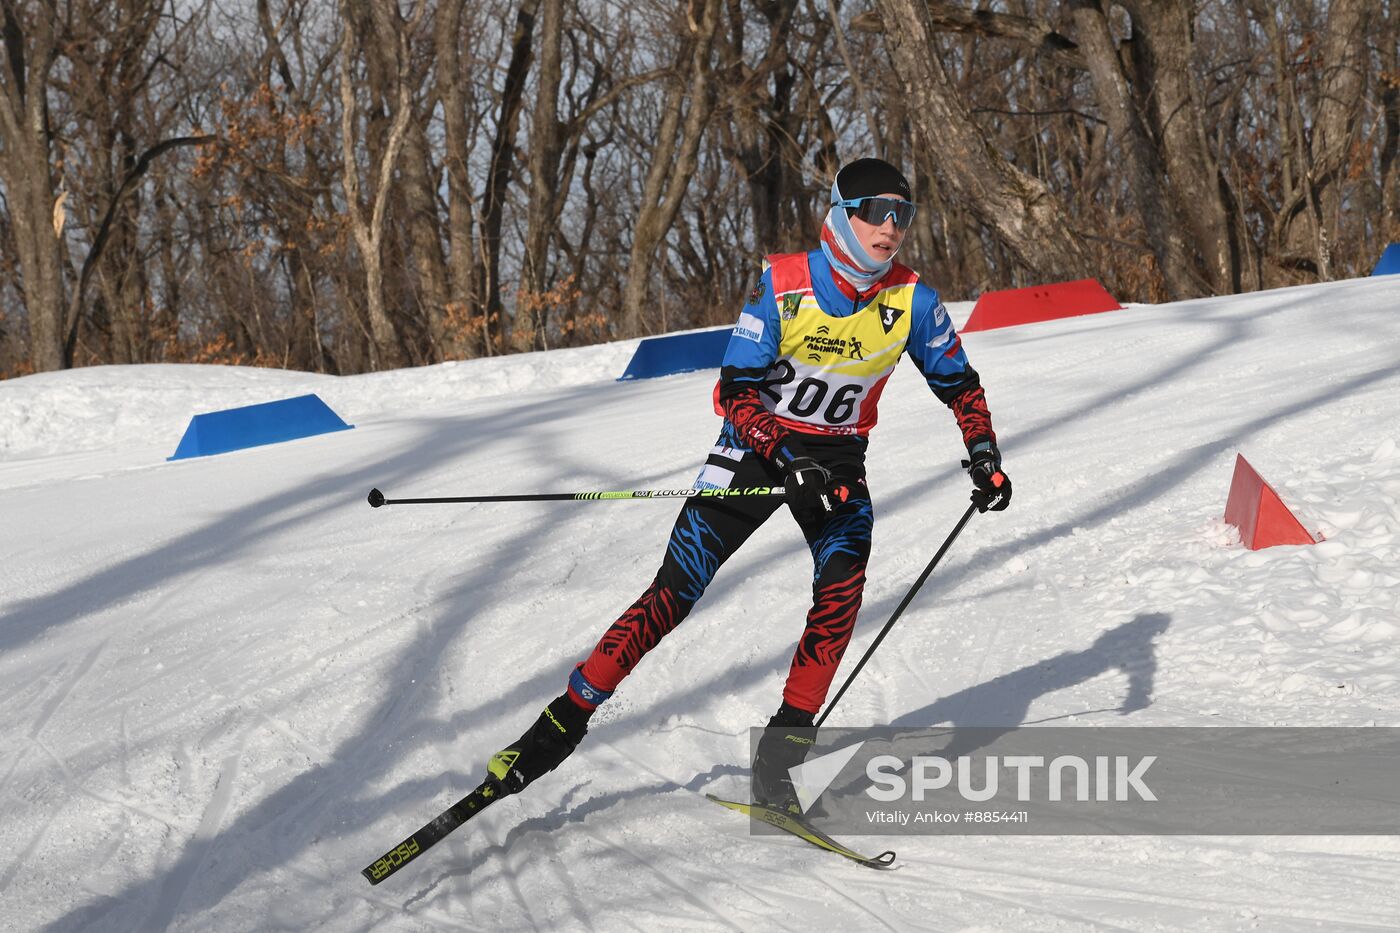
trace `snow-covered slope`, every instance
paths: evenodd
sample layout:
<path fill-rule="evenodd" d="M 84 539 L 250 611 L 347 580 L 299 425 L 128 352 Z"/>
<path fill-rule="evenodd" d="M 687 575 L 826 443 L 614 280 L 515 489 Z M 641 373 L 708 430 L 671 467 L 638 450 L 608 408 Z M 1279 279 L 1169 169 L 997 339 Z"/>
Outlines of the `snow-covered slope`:
<path fill-rule="evenodd" d="M 202 367 L 108 367 L 0 382 L 0 928 L 20 930 L 825 929 L 1379 929 L 1399 925 L 1400 842 L 1392 837 L 928 837 L 899 839 L 900 870 L 875 874 L 788 840 L 749 837 L 747 823 L 705 802 L 701 792 L 745 794 L 748 732 L 774 709 L 811 586 L 805 548 L 790 521 L 772 520 L 720 574 L 704 602 L 600 711 L 585 746 L 558 772 L 491 810 L 390 881 L 371 889 L 357 869 L 476 784 L 490 752 L 519 734 L 611 621 L 651 579 L 677 505 L 667 501 L 368 508 L 371 485 L 395 496 L 688 486 L 719 428 L 709 400 L 714 372 L 619 385 L 628 343 L 350 378 Z M 977 516 L 831 719 L 832 724 L 1400 725 L 1400 276 L 1150 307 L 967 336 L 964 341 L 985 382 L 1016 494 L 1008 512 Z M 858 657 L 963 509 L 968 495 L 954 423 L 905 364 L 887 389 L 868 464 L 878 517 L 867 599 L 850 657 Z M 356 430 L 223 456 L 166 463 L 192 413 L 315 390 Z M 1235 453 L 1242 451 L 1325 543 L 1249 553 L 1221 520 Z"/>

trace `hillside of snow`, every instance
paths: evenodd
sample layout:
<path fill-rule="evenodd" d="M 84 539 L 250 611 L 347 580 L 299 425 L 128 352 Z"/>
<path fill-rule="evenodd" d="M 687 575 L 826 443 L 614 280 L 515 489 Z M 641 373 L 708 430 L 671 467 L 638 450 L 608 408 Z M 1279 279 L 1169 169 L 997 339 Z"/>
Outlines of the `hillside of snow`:
<path fill-rule="evenodd" d="M 0 930 L 186 931 L 523 929 L 1372 930 L 1400 927 L 1400 840 L 1395 837 L 936 836 L 847 842 L 899 850 L 899 868 L 879 874 L 785 838 L 750 836 L 748 822 L 705 801 L 704 792 L 747 797 L 748 731 L 774 711 L 810 596 L 810 561 L 797 528 L 780 513 L 723 569 L 701 604 L 599 711 L 585 745 L 558 771 L 493 808 L 376 888 L 358 870 L 477 784 L 490 753 L 522 733 L 611 621 L 651 580 L 679 503 L 658 501 L 367 507 L 372 485 L 393 497 L 689 486 L 720 428 L 709 401 L 714 371 L 617 384 L 632 342 L 351 377 L 192 366 L 99 367 L 0 383 Z M 967 351 L 982 376 L 1015 492 L 1009 511 L 976 516 L 830 719 L 831 725 L 1400 725 L 1400 275 L 1127 310 L 965 336 Z M 868 461 L 878 520 L 865 603 L 846 669 L 858 658 L 964 509 L 969 491 L 955 422 L 905 362 L 886 389 Z M 191 414 L 315 391 L 356 429 L 208 458 L 167 462 Z M 1221 518 L 1236 455 L 1242 451 L 1323 544 L 1248 552 Z"/>

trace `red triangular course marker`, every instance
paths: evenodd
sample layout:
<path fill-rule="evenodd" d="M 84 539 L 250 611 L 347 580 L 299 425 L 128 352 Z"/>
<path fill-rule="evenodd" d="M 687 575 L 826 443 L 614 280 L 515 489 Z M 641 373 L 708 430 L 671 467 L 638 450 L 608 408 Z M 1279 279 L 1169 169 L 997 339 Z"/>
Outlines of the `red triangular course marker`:
<path fill-rule="evenodd" d="M 1315 544 L 1316 540 L 1283 503 L 1276 492 L 1240 454 L 1237 458 L 1224 518 L 1226 522 L 1239 530 L 1242 543 L 1252 550 L 1279 545 Z"/>
<path fill-rule="evenodd" d="M 980 296 L 966 324 L 958 330 L 962 333 L 968 333 L 1122 309 L 1116 299 L 1095 279 L 1039 285 L 1025 288 L 986 292 Z"/>

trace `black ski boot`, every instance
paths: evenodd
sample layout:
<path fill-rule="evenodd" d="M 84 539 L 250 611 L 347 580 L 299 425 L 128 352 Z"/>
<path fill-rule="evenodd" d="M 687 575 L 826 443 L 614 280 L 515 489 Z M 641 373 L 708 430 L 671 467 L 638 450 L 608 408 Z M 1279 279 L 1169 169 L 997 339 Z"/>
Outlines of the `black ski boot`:
<path fill-rule="evenodd" d="M 587 732 L 587 723 L 593 711 L 583 709 L 565 693 L 548 704 L 535 723 L 515 742 L 493 756 L 488 766 L 489 780 L 502 796 L 517 793 L 536 779 L 553 770 L 569 756 Z"/>
<path fill-rule="evenodd" d="M 815 737 L 814 714 L 783 704 L 770 720 L 757 746 L 752 771 L 752 789 L 754 802 L 800 815 L 801 809 L 788 771 L 802 762 L 813 745 Z"/>

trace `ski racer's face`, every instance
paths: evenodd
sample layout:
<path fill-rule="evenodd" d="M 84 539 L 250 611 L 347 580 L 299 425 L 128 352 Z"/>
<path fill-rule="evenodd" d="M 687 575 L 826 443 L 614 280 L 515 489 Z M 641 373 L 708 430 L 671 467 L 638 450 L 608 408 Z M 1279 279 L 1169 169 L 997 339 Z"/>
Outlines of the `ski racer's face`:
<path fill-rule="evenodd" d="M 893 215 L 887 215 L 878 226 L 867 222 L 856 215 L 850 215 L 849 220 L 850 225 L 862 247 L 871 258 L 881 262 L 890 260 L 900 247 L 906 231 L 897 228 Z M 881 197 L 904 200 L 901 195 L 894 193 L 884 193 Z"/>

